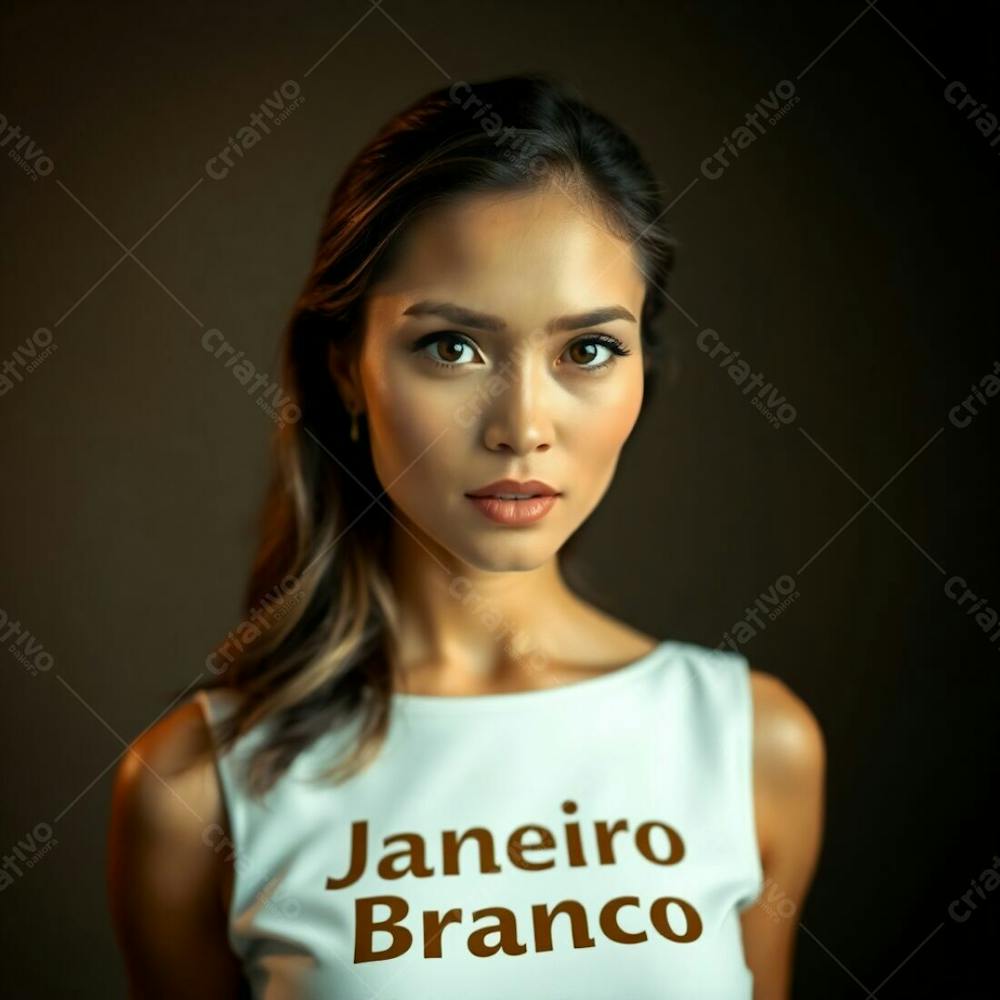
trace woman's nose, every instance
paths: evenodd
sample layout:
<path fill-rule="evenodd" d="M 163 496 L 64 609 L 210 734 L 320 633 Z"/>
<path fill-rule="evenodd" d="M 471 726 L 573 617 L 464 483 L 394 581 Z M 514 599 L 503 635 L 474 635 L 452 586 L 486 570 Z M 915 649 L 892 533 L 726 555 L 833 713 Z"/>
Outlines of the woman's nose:
<path fill-rule="evenodd" d="M 551 386 L 542 365 L 526 360 L 511 368 L 484 414 L 484 444 L 491 450 L 506 449 L 518 454 L 547 449 L 552 444 L 553 432 Z"/>

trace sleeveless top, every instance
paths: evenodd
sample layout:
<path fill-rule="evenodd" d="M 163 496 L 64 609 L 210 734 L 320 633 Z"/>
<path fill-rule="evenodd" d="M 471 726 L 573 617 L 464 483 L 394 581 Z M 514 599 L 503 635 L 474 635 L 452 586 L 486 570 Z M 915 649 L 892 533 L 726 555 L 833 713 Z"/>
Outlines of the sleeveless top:
<path fill-rule="evenodd" d="M 443 696 L 394 693 L 388 740 L 370 767 L 337 786 L 316 777 L 353 733 L 354 720 L 326 734 L 302 753 L 262 800 L 254 800 L 242 788 L 240 768 L 269 725 L 261 722 L 215 761 L 231 829 L 207 828 L 205 841 L 235 865 L 228 937 L 256 997 L 271 1000 L 440 1000 L 517 997 L 521 1000 L 752 1000 L 752 976 L 744 960 L 739 913 L 760 897 L 763 875 L 755 829 L 752 771 L 752 706 L 748 660 L 738 653 L 666 640 L 627 666 L 567 685 L 505 694 Z M 218 688 L 193 694 L 211 724 L 231 709 L 235 692 Z"/>

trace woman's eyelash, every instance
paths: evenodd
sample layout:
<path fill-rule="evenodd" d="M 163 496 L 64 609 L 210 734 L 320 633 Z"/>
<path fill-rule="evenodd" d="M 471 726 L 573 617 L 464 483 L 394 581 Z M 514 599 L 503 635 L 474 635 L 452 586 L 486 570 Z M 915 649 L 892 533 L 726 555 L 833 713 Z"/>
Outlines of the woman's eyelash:
<path fill-rule="evenodd" d="M 616 356 L 628 356 L 633 352 L 620 339 L 609 334 L 596 334 L 581 338 L 568 346 L 567 350 L 579 344 L 597 343 L 608 348 Z M 609 359 L 599 365 L 583 366 L 587 371 L 605 367 L 613 362 Z"/>
<path fill-rule="evenodd" d="M 585 336 L 569 344 L 566 350 L 582 344 L 596 343 L 609 349 L 613 355 L 621 357 L 630 355 L 632 351 L 618 338 L 610 334 L 602 333 Z M 428 346 L 442 340 L 456 341 L 475 350 L 476 346 L 473 342 L 460 333 L 448 331 L 436 331 L 423 336 L 416 341 L 412 348 L 414 353 L 421 352 Z M 429 355 L 425 355 L 429 361 L 442 368 L 449 369 L 464 367 L 463 364 L 443 362 Z M 582 371 L 593 371 L 602 369 L 613 363 L 610 358 L 598 365 L 577 365 Z"/>

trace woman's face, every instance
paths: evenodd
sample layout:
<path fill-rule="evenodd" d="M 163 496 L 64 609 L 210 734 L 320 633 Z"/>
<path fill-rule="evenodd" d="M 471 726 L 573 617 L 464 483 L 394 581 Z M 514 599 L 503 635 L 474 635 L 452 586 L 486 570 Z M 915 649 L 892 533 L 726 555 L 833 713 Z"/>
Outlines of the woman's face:
<path fill-rule="evenodd" d="M 646 286 L 629 245 L 608 233 L 597 216 L 556 188 L 527 194 L 475 195 L 429 212 L 413 225 L 392 274 L 369 291 L 355 385 L 363 400 L 375 470 L 384 489 L 412 531 L 447 550 L 469 567 L 488 571 L 531 570 L 550 560 L 597 506 L 611 482 L 621 450 L 639 415 L 643 394 L 643 358 L 639 323 Z M 473 501 L 466 495 L 501 479 L 540 480 L 559 494 L 554 500 Z"/>

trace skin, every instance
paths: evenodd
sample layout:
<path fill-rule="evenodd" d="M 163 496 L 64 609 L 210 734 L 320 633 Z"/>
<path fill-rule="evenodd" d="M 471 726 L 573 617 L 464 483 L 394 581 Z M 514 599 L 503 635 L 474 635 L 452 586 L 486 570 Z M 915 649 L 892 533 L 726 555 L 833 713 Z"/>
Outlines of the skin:
<path fill-rule="evenodd" d="M 629 245 L 608 232 L 585 200 L 547 188 L 528 194 L 470 197 L 427 214 L 412 228 L 394 272 L 368 292 L 361 348 L 351 356 L 330 355 L 331 374 L 346 403 L 365 412 L 366 443 L 393 507 L 392 569 L 402 611 L 392 654 L 402 688 L 445 697 L 508 692 L 575 682 L 635 661 L 658 642 L 576 597 L 562 578 L 555 555 L 603 499 L 642 405 L 644 358 L 638 323 L 625 316 L 545 335 L 550 320 L 615 305 L 639 319 L 645 283 Z M 225 932 L 235 863 L 205 831 L 229 830 L 203 718 L 197 704 L 187 702 L 136 739 L 116 771 L 108 869 L 112 913 L 134 996 L 236 997 L 243 979 Z M 754 793 L 756 832 L 766 879 L 762 901 L 742 913 L 744 954 L 755 979 L 754 1000 L 788 1000 L 798 918 L 821 850 L 826 755 L 821 729 L 808 707 L 779 679 L 755 668 L 751 673 L 754 714 Z M 550 513 L 534 525 L 513 528 L 490 522 L 465 498 L 464 493 L 504 477 L 542 479 L 562 493 Z M 441 315 L 407 315 L 415 303 L 453 303 L 503 320 L 504 330 L 483 330 Z M 597 334 L 613 334 L 630 353 L 621 357 L 585 341 Z M 434 332 L 448 335 L 413 351 L 420 338 Z"/>

